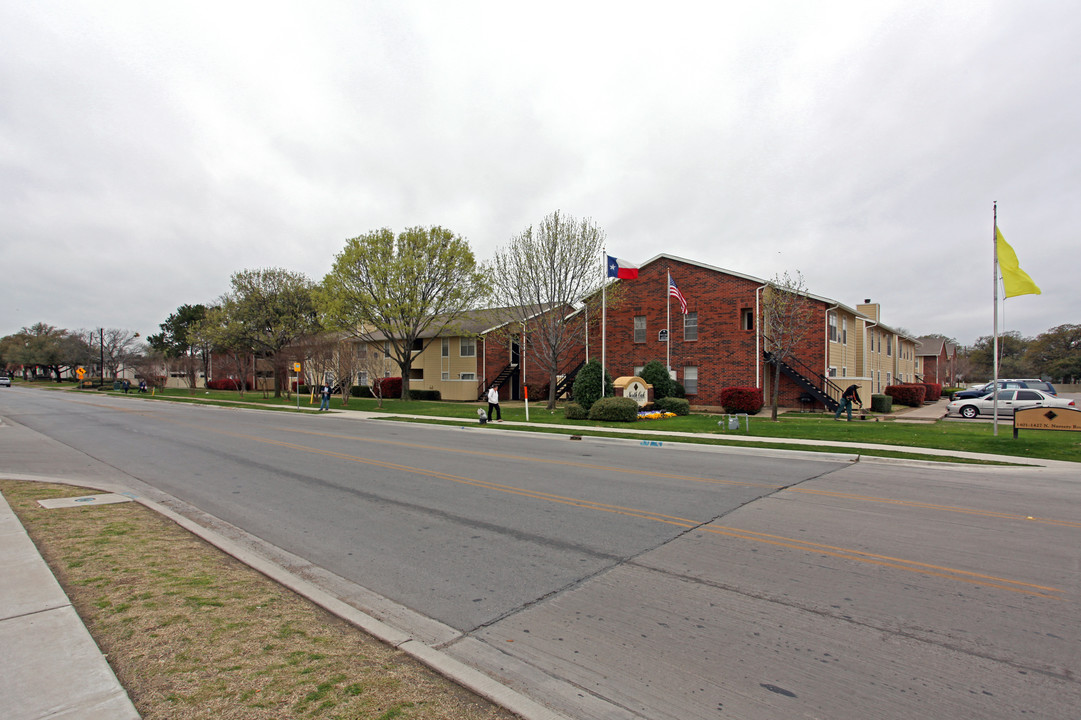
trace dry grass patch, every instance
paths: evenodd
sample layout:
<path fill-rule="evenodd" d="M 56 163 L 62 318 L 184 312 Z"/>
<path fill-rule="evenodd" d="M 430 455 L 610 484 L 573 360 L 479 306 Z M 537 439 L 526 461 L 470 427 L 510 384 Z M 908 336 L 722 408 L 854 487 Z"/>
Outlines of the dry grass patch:
<path fill-rule="evenodd" d="M 324 718 L 328 720 L 390 719 L 505 720 L 515 716 L 442 678 L 401 652 L 388 647 L 244 565 L 138 503 L 44 510 L 36 500 L 79 495 L 73 487 L 0 480 L 0 490 L 45 558 L 145 720 Z"/>

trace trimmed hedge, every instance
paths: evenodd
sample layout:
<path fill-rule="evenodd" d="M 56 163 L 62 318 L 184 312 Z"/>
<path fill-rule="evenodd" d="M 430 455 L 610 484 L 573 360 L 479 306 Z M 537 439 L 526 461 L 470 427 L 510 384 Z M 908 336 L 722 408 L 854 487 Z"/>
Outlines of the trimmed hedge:
<path fill-rule="evenodd" d="M 937 401 L 942 395 L 943 388 L 941 384 L 935 383 L 922 383 L 927 390 L 925 397 L 925 402 Z"/>
<path fill-rule="evenodd" d="M 898 404 L 916 407 L 921 407 L 926 396 L 927 388 L 922 384 L 903 384 L 885 387 L 885 394 L 891 397 Z"/>
<path fill-rule="evenodd" d="M 381 396 L 385 399 L 396 399 L 401 398 L 402 392 L 402 377 L 387 377 L 379 379 L 380 389 Z"/>
<path fill-rule="evenodd" d="M 892 410 L 893 397 L 883 394 L 871 394 L 871 411 L 879 413 L 890 413 Z"/>
<path fill-rule="evenodd" d="M 416 400 L 441 401 L 441 392 L 437 390 L 411 390 L 409 392 L 409 399 Z"/>
<path fill-rule="evenodd" d="M 350 394 L 352 397 L 363 398 L 374 398 L 374 396 L 371 387 L 356 385 L 351 387 Z"/>
<path fill-rule="evenodd" d="M 762 390 L 754 387 L 728 387 L 721 390 L 720 401 L 726 413 L 738 413 L 757 414 L 764 405 Z"/>
<path fill-rule="evenodd" d="M 621 422 L 636 422 L 639 407 L 636 401 L 629 398 L 617 397 L 606 397 L 599 399 L 592 404 L 588 414 L 588 419 L 600 421 Z"/>
<path fill-rule="evenodd" d="M 686 399 L 674 397 L 666 397 L 655 401 L 654 408 L 661 411 L 674 413 L 680 416 L 685 416 L 689 414 L 690 403 Z"/>
<path fill-rule="evenodd" d="M 574 402 L 570 402 L 564 406 L 564 417 L 567 419 L 582 420 L 587 419 L 588 414 L 582 406 Z"/>

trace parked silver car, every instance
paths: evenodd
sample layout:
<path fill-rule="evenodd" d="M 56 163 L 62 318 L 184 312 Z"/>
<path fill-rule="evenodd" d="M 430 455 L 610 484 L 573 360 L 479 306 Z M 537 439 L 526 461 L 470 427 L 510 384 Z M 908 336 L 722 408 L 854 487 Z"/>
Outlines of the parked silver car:
<path fill-rule="evenodd" d="M 998 415 L 1012 415 L 1016 409 L 1031 407 L 1076 407 L 1075 400 L 1058 398 L 1039 390 L 1031 389 L 1007 389 L 998 391 Z M 989 393 L 981 397 L 955 400 L 947 405 L 947 415 L 959 415 L 966 418 L 974 418 L 981 415 L 992 416 L 994 411 L 994 393 Z"/>
<path fill-rule="evenodd" d="M 11 381 L 10 377 L 6 375 L 0 374 L 0 386 L 9 387 L 11 386 Z"/>

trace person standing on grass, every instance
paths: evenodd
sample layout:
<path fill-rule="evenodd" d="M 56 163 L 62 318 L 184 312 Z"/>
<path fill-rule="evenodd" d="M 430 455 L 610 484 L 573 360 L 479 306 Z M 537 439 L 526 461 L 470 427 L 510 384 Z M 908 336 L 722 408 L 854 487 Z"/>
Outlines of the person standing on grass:
<path fill-rule="evenodd" d="M 324 381 L 321 391 L 321 403 L 319 411 L 323 411 L 324 410 L 329 411 L 329 403 L 331 395 L 331 389 L 328 383 Z"/>
<path fill-rule="evenodd" d="M 836 409 L 834 420 L 839 420 L 842 412 L 847 411 L 847 420 L 852 421 L 852 407 L 853 403 L 857 403 L 862 410 L 863 404 L 858 392 L 858 385 L 852 384 L 843 392 L 837 411 Z"/>
<path fill-rule="evenodd" d="M 499 396 L 498 387 L 492 386 L 488 391 L 487 395 L 488 403 L 488 411 L 487 413 L 489 420 L 493 420 L 497 422 L 502 422 L 501 413 L 499 402 Z"/>

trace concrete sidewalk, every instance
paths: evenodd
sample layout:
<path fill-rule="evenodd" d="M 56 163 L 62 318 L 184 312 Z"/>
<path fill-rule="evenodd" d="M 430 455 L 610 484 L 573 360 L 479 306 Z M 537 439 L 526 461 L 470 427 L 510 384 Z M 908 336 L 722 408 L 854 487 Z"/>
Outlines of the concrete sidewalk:
<path fill-rule="evenodd" d="M 7 720 L 137 720 L 140 716 L 69 600 L 5 499 L 0 495 L 0 648 L 0 714 Z"/>

